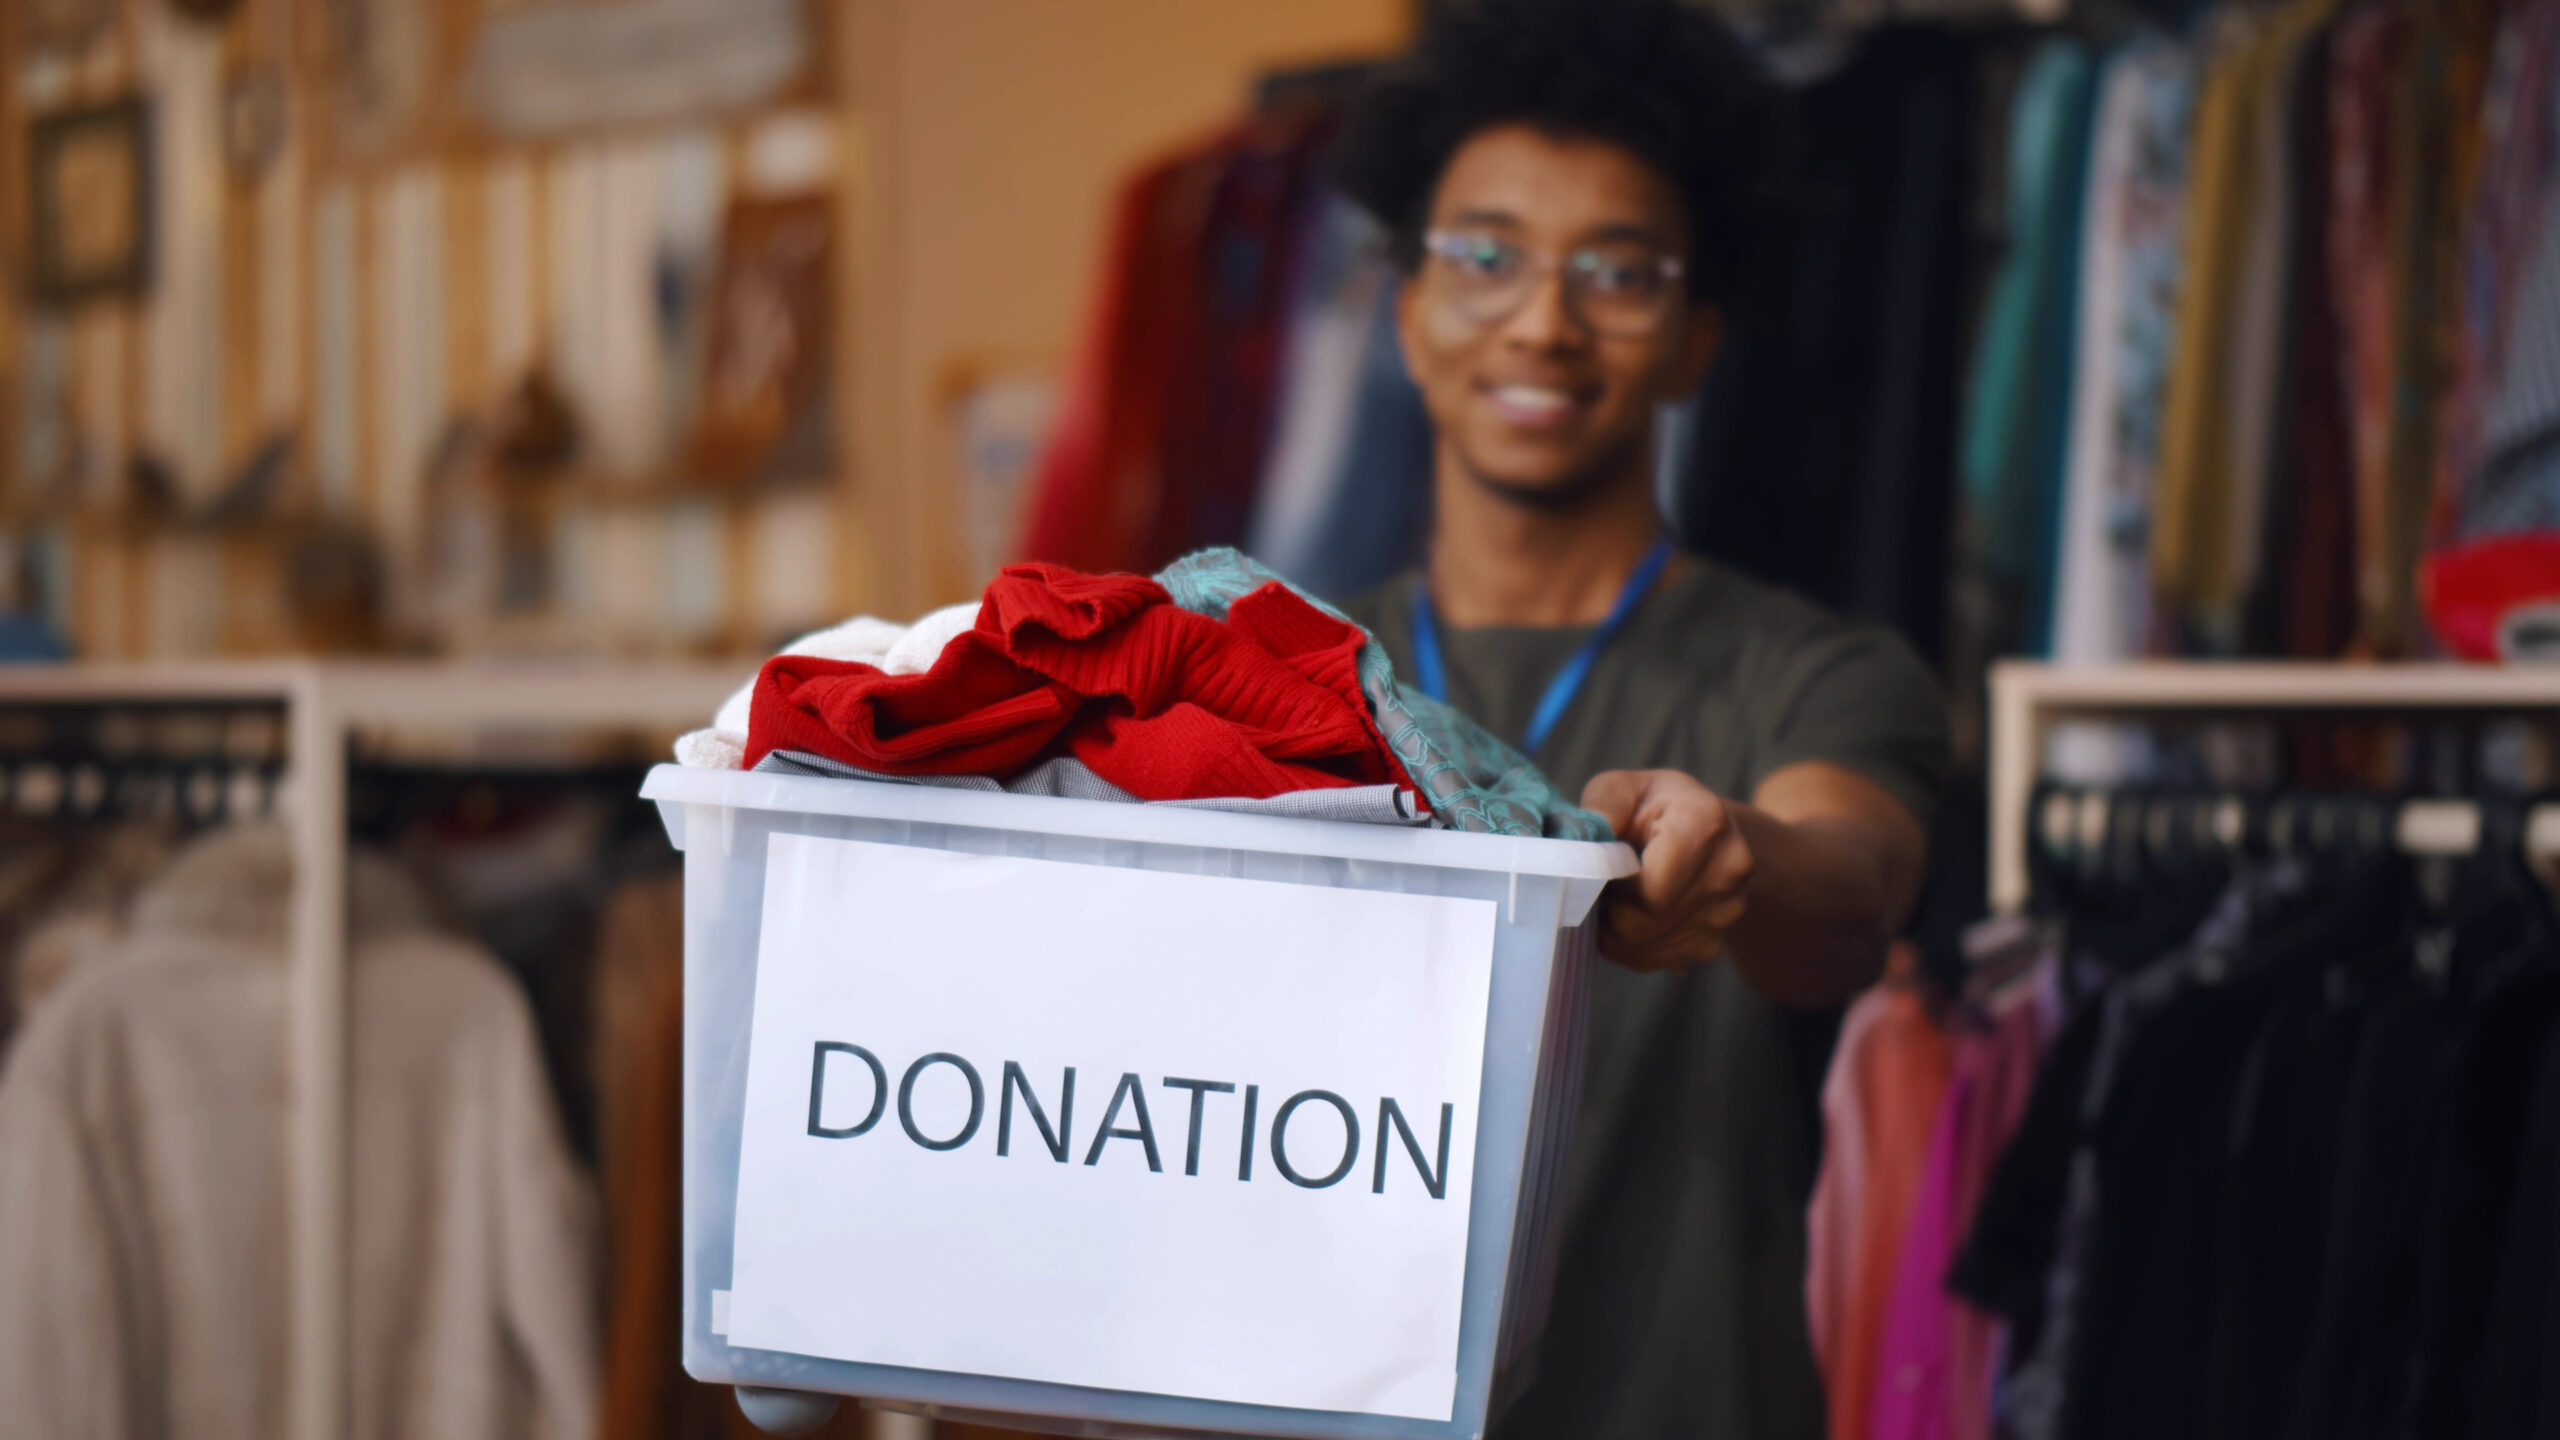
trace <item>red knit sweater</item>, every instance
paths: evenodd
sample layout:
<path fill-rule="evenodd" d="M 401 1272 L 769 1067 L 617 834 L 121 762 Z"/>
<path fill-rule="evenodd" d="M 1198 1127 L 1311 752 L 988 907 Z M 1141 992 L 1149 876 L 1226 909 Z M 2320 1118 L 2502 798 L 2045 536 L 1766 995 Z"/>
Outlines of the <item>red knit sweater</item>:
<path fill-rule="evenodd" d="M 1236 601 L 1225 622 L 1179 608 L 1153 580 L 1131 575 L 1091 575 L 1049 564 L 1008 566 L 985 593 L 977 628 L 954 639 L 926 673 L 894 677 L 860 663 L 778 655 L 760 672 L 753 696 L 746 761 L 751 767 L 773 750 L 807 751 L 881 773 L 1011 775 L 1052 754 L 1067 753 L 1140 799 L 1263 798 L 1296 790 L 1409 781 L 1371 718 L 1356 672 L 1363 631 L 1320 611 L 1277 582 Z"/>

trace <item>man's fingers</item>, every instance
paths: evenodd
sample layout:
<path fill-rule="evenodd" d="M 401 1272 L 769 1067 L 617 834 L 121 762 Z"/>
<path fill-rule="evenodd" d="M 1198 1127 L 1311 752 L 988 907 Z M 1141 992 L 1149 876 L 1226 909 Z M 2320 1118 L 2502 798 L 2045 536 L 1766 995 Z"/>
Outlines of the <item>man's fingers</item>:
<path fill-rule="evenodd" d="M 1639 888 L 1647 908 L 1663 909 L 1675 906 L 1695 892 L 1729 827 L 1721 801 L 1701 787 L 1662 786 L 1650 790 L 1637 815 L 1636 827 L 1641 834 Z"/>
<path fill-rule="evenodd" d="M 1604 910 L 1599 940 L 1602 953 L 1625 967 L 1641 971 L 1656 970 L 1680 963 L 1682 957 L 1667 928 L 1657 919 L 1631 907 L 1619 906 Z"/>
<path fill-rule="evenodd" d="M 1604 954 L 1638 971 L 1673 968 L 1708 960 L 1721 946 L 1721 932 L 1740 918 L 1753 863 L 1749 848 L 1723 800 L 1694 779 L 1677 771 L 1605 772 L 1586 785 L 1582 804 L 1606 817 L 1621 838 L 1638 849 L 1639 872 L 1609 885 L 1603 899 L 1601 941 Z"/>
<path fill-rule="evenodd" d="M 1586 784 L 1580 800 L 1582 807 L 1600 814 L 1619 838 L 1633 844 L 1638 842 L 1631 836 L 1638 805 L 1650 783 L 1648 773 L 1621 770 L 1603 772 L 1595 776 Z"/>

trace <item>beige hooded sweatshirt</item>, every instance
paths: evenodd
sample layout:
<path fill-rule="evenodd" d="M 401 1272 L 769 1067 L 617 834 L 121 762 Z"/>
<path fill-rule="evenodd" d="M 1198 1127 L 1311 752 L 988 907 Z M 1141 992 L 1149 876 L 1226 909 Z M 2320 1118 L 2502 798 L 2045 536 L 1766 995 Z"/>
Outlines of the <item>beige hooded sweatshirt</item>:
<path fill-rule="evenodd" d="M 271 1440 L 286 1428 L 289 1285 L 285 924 L 290 892 L 289 846 L 280 828 L 222 831 L 193 845 L 137 903 L 129 938 L 76 972 L 28 1021 L 0 1079 L 0 1436 L 72 1440 Z M 565 1148 L 524 997 L 485 952 L 430 932 L 414 890 L 384 865 L 361 858 L 351 867 L 349 1440 L 587 1440 L 594 1428 L 597 1357 L 593 1198 Z"/>

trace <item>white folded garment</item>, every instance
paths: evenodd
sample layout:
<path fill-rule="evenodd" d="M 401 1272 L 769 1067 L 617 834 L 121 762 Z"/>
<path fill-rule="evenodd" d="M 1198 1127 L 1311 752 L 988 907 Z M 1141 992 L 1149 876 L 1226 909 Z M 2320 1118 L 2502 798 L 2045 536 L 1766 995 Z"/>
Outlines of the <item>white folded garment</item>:
<path fill-rule="evenodd" d="M 891 675 L 917 674 L 929 669 L 952 639 L 976 626 L 980 605 L 975 600 L 933 611 L 910 627 L 863 615 L 795 640 L 779 653 L 869 664 Z M 679 764 L 695 768 L 742 769 L 754 683 L 752 677 L 721 706 L 710 727 L 682 735 L 673 749 Z"/>

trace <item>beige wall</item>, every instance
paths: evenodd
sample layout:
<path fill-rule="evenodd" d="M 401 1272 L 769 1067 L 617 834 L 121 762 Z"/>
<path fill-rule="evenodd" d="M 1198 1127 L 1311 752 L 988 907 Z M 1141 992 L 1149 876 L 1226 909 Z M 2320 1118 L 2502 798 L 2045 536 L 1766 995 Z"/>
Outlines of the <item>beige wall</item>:
<path fill-rule="evenodd" d="M 1409 0 L 847 0 L 852 20 L 838 29 L 867 172 L 853 181 L 858 235 L 852 406 L 858 462 L 857 546 L 876 559 L 870 598 L 888 614 L 905 614 L 962 597 L 963 576 L 936 408 L 937 388 L 955 366 L 973 362 L 1061 362 L 1083 320 L 1113 191 L 1132 167 L 1239 112 L 1256 76 L 1268 68 L 1390 52 L 1407 34 Z"/>

